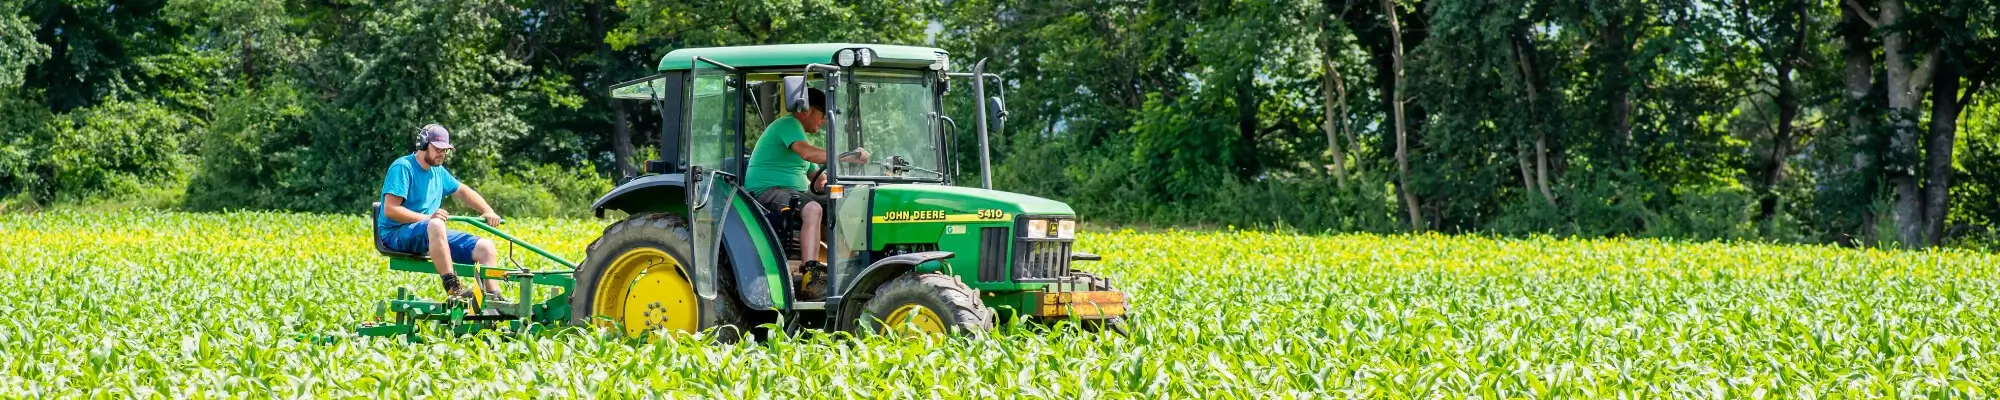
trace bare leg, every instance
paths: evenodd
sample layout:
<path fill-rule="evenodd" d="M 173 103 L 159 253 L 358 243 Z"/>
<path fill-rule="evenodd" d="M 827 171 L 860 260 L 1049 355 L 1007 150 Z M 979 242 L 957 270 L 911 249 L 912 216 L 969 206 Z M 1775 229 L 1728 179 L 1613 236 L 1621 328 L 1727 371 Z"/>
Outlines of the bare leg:
<path fill-rule="evenodd" d="M 447 239 L 448 232 L 445 221 L 436 219 L 425 220 L 427 234 L 426 237 L 429 244 L 428 254 L 440 275 L 454 274 Z"/>
<path fill-rule="evenodd" d="M 808 201 L 801 209 L 801 219 L 803 223 L 800 234 L 801 242 L 800 242 L 802 262 L 818 260 L 820 249 L 820 238 L 822 222 L 823 210 L 819 203 L 815 201 Z"/>
<path fill-rule="evenodd" d="M 478 240 L 473 253 L 473 258 L 478 265 L 489 267 L 497 266 L 497 251 L 494 243 L 490 240 L 482 238 Z M 500 280 L 486 279 L 484 282 L 484 287 L 487 293 L 500 293 Z"/>

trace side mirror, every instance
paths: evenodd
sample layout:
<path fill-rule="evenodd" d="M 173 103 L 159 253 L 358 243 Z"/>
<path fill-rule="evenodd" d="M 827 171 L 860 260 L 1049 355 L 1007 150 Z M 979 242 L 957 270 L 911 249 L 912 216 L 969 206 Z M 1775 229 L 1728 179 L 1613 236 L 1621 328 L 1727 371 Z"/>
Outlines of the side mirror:
<path fill-rule="evenodd" d="M 992 132 L 1004 132 L 1004 123 L 1008 114 L 1001 99 L 997 97 L 989 97 L 988 117 L 989 123 Z"/>
<path fill-rule="evenodd" d="M 802 76 L 783 76 L 784 106 L 787 111 L 793 113 L 804 112 L 808 107 L 808 101 L 806 77 Z"/>

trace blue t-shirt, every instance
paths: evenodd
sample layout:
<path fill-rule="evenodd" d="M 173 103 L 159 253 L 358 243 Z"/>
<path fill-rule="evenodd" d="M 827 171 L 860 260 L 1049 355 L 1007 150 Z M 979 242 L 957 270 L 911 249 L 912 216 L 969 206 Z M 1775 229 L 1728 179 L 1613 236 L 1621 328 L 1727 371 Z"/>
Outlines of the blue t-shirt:
<path fill-rule="evenodd" d="M 398 159 L 391 164 L 385 176 L 381 191 L 381 195 L 395 195 L 404 199 L 401 205 L 420 214 L 428 215 L 434 212 L 440 207 L 443 198 L 452 194 L 459 189 L 460 184 L 444 166 L 423 168 L 412 154 Z M 406 225 L 388 218 L 386 210 L 375 221 L 378 229 L 385 230 Z M 381 198 L 386 206 L 386 196 Z"/>

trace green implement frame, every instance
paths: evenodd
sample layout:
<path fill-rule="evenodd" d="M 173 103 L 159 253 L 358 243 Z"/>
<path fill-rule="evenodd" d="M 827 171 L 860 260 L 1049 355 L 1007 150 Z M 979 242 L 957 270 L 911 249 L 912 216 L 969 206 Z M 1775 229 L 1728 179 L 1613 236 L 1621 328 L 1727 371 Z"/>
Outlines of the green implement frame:
<path fill-rule="evenodd" d="M 469 217 L 449 217 L 448 222 L 467 224 L 528 250 L 566 268 L 561 270 L 536 271 L 524 268 L 490 267 L 458 263 L 452 265 L 455 274 L 464 277 L 474 277 L 482 286 L 485 281 L 492 280 L 516 284 L 515 299 L 511 302 L 487 301 L 480 296 L 470 299 L 453 298 L 442 301 L 421 300 L 408 288 L 398 288 L 394 297 L 377 303 L 375 321 L 362 324 L 355 333 L 359 336 L 389 337 L 402 336 L 413 342 L 418 341 L 426 323 L 436 324 L 448 335 L 472 334 L 484 330 L 500 329 L 515 334 L 527 334 L 565 325 L 569 317 L 569 300 L 575 284 L 573 274 L 576 264 L 488 225 L 481 219 Z M 388 257 L 390 270 L 435 274 L 437 270 L 431 260 L 400 254 L 383 253 Z M 537 285 L 561 288 L 560 292 L 538 302 L 535 297 Z"/>

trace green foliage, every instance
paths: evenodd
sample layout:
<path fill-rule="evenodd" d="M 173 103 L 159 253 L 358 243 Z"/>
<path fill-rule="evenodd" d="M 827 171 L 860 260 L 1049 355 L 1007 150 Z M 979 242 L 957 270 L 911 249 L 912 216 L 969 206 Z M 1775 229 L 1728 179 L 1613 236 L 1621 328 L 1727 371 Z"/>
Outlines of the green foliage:
<path fill-rule="evenodd" d="M 618 3 L 632 17 L 604 39 L 617 49 L 640 46 L 658 46 L 663 48 L 651 49 L 656 57 L 674 48 L 791 43 L 920 43 L 923 37 L 929 12 L 939 4 L 934 0 L 906 1 L 882 0 L 804 0 L 769 2 L 725 2 L 690 0 L 623 0 Z"/>
<path fill-rule="evenodd" d="M 1668 208 L 1648 221 L 1649 230 L 1646 236 L 1690 240 L 1742 240 L 1759 237 L 1754 222 L 1757 203 L 1756 196 L 1746 189 L 1738 187 L 1716 187 L 1693 193 L 1685 193 Z"/>
<path fill-rule="evenodd" d="M 57 201 L 77 201 L 132 192 L 151 182 L 179 179 L 186 171 L 184 166 L 189 160 L 181 146 L 194 127 L 180 115 L 150 102 L 110 102 L 64 114 L 50 114 L 18 91 L 0 92 L 0 121 L 11 133 L 0 141 L 0 181 L 0 197 L 26 197 L 38 203 Z"/>
<path fill-rule="evenodd" d="M 453 398 L 581 397 L 918 398 L 1048 397 L 1053 398 L 1657 398 L 1661 397 L 1978 398 L 1994 391 L 2000 367 L 1993 321 L 2000 320 L 1999 255 L 1961 250 L 1911 252 L 1737 243 L 1686 243 L 1677 240 L 1506 238 L 1435 235 L 1302 235 L 1253 231 L 1084 231 L 1075 248 L 1106 258 L 1086 265 L 1129 293 L 1137 307 L 1131 336 L 1044 332 L 1010 324 L 985 337 L 938 339 L 802 335 L 729 346 L 666 333 L 634 341 L 588 332 L 458 338 L 433 337 L 421 345 L 377 337 L 321 346 L 295 338 L 348 331 L 376 313 L 376 301 L 406 286 L 425 299 L 439 296 L 435 275 L 385 271 L 362 216 L 261 213 L 198 214 L 57 212 L 0 216 L 0 303 L 15 310 L 0 328 L 0 382 L 0 396 L 31 398 L 89 397 L 93 392 L 154 393 L 162 397 L 394 397 L 410 393 Z M 504 230 L 574 261 L 602 230 L 599 220 L 511 219 Z M 549 267 L 515 248 L 513 257 L 538 270 Z"/>
<path fill-rule="evenodd" d="M 524 69 L 518 62 L 480 45 L 499 39 L 495 29 L 501 17 L 511 17 L 499 1 L 397 2 L 370 9 L 346 9 L 319 22 L 341 32 L 298 65 L 297 90 L 285 88 L 251 94 L 237 101 L 277 103 L 227 106 L 219 119 L 230 123 L 221 145 L 210 156 L 240 156 L 243 161 L 219 161 L 195 188 L 234 187 L 237 192 L 192 197 L 200 209 L 275 208 L 346 213 L 376 195 L 382 173 L 393 159 L 415 151 L 415 128 L 434 121 L 451 128 L 457 148 L 449 165 L 461 179 L 477 180 L 492 174 L 500 165 L 504 145 L 525 136 L 531 129 L 512 113 L 522 107 L 495 92 L 504 85 L 501 79 Z"/>
<path fill-rule="evenodd" d="M 2000 242 L 1991 240 L 2000 236 L 2000 172 L 2000 135 L 2000 103 L 2000 94 L 1988 94 L 1980 106 L 1967 109 L 1968 122 L 1964 125 L 1967 132 L 1957 152 L 1958 158 L 1953 179 L 1957 182 L 1951 191 L 1953 210 L 1948 219 L 1948 230 L 1973 231 L 1977 233 L 1965 241 L 1972 243 L 1985 242 L 1987 246 L 2000 246 Z"/>
<path fill-rule="evenodd" d="M 1092 220 L 1112 223 L 1280 226 L 1309 230 L 1378 231 L 1421 225 L 1445 232 L 1877 243 L 1886 171 L 1919 163 L 1907 154 L 1887 152 L 1883 84 L 1859 102 L 1844 98 L 1844 35 L 1858 25 L 1837 2 L 1683 0 L 1666 2 L 1403 0 L 1387 3 L 1404 29 L 1390 32 L 1383 3 L 1276 0 L 1122 2 L 802 0 L 781 2 L 416 0 L 326 3 L 274 0 L 26 0 L 0 7 L 0 196 L 16 204 L 55 205 L 187 187 L 184 206 L 197 210 L 270 209 L 347 212 L 372 197 L 388 160 L 408 153 L 413 129 L 431 121 L 450 126 L 463 146 L 450 165 L 460 176 L 492 187 L 521 208 L 573 215 L 576 195 L 540 182 L 593 182 L 583 176 L 620 176 L 619 154 L 657 149 L 660 117 L 635 101 L 616 108 L 603 89 L 650 73 L 661 54 L 686 47 L 815 42 L 930 44 L 950 50 L 955 71 L 985 59 L 988 70 L 1004 76 L 986 95 L 1006 98 L 1010 119 L 991 139 L 995 187 L 1068 201 Z M 1875 53 L 1888 33 L 1910 34 L 1918 55 L 1936 48 L 1966 89 L 1991 89 L 2000 59 L 1999 2 L 1906 0 L 1912 16 L 1905 25 L 1862 29 L 1860 48 Z M 1987 150 L 1964 145 L 1988 135 L 1990 94 L 1966 111 L 1947 236 L 1993 230 L 1991 184 L 1978 171 Z M 156 125 L 183 127 L 166 153 L 61 150 L 53 144 Z M 944 104 L 961 129 L 954 144 L 961 183 L 978 182 L 975 101 L 961 78 Z M 1402 181 L 1389 105 L 1404 98 L 1409 177 Z M 1403 93 L 1395 93 L 1390 44 L 1404 46 Z M 1400 188 L 1416 196 L 1425 221 L 1405 221 Z M 112 165 L 103 170 L 55 167 L 58 156 Z M 135 121 L 86 121 L 135 109 L 159 109 Z M 1747 190 L 1755 234 L 1744 235 L 1740 210 Z M 181 173 L 146 167 L 178 156 Z M 615 146 L 614 132 L 628 132 L 630 147 Z"/>
<path fill-rule="evenodd" d="M 488 179 L 478 182 L 468 182 L 495 210 L 506 216 L 559 217 L 583 218 L 592 216 L 590 205 L 599 197 L 612 189 L 610 181 L 589 168 L 567 168 L 550 163 L 531 168 L 505 172 L 497 179 Z M 459 209 L 470 209 L 461 204 Z"/>
<path fill-rule="evenodd" d="M 14 3 L 10 2 L 6 4 L 0 4 L 0 89 L 17 87 L 24 83 L 22 73 L 29 66 L 47 59 L 50 55 L 48 46 L 34 40 L 32 34 L 37 28 L 37 24 L 25 16 L 17 15 L 20 7 Z"/>
<path fill-rule="evenodd" d="M 284 209 L 289 207 L 281 193 L 286 187 L 278 178 L 278 172 L 299 168 L 296 157 L 278 155 L 291 144 L 277 139 L 272 133 L 302 130 L 306 113 L 303 99 L 287 86 L 269 86 L 262 90 L 241 92 L 218 102 L 208 134 L 201 137 L 199 144 L 201 162 L 188 188 L 187 207 L 194 210 L 263 209 Z"/>

